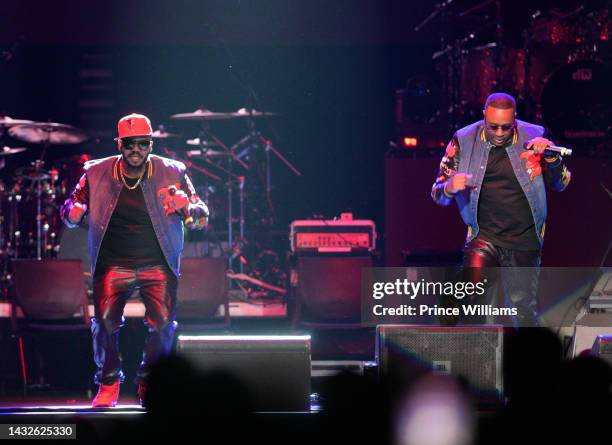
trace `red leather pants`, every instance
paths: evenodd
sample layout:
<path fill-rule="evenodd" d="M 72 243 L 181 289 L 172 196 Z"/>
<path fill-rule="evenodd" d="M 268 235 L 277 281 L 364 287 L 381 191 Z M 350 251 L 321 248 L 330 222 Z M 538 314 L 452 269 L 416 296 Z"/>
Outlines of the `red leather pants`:
<path fill-rule="evenodd" d="M 117 266 L 98 266 L 93 280 L 94 294 L 95 317 L 92 321 L 92 331 L 94 358 L 97 368 L 94 378 L 96 383 L 111 383 L 118 379 L 123 381 L 124 377 L 119 349 L 119 332 L 122 325 L 124 308 L 131 294 L 137 289 L 146 308 L 145 323 L 149 330 L 145 343 L 142 359 L 136 380 L 138 382 L 145 381 L 151 366 L 157 359 L 170 353 L 174 339 L 176 298 L 178 281 L 173 272 L 165 265 L 128 268 Z"/>

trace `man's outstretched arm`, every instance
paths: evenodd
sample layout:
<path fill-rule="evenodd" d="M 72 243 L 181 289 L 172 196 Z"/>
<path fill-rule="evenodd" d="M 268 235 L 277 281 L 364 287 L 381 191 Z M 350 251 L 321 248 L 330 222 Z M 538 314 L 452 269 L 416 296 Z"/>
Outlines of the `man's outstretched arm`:
<path fill-rule="evenodd" d="M 86 173 L 84 173 L 73 191 L 60 208 L 60 216 L 62 220 L 68 227 L 73 228 L 80 224 L 87 212 L 89 199 L 89 187 Z"/>

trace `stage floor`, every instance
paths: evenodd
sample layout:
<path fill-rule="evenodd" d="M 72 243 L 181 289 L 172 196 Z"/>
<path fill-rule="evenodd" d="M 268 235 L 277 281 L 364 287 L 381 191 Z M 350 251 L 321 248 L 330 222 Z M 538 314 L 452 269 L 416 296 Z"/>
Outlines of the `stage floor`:
<path fill-rule="evenodd" d="M 91 408 L 91 399 L 84 397 L 77 398 L 73 397 L 46 397 L 36 396 L 34 397 L 12 397 L 0 399 L 0 415 L 5 415 L 13 413 L 25 413 L 44 412 L 50 414 L 54 412 L 62 413 L 71 412 L 78 414 L 82 414 L 97 413 L 109 411 L 132 412 L 136 414 L 146 412 L 141 407 L 136 397 L 121 397 L 120 403 L 114 408 Z"/>
<path fill-rule="evenodd" d="M 141 407 L 137 398 L 128 396 L 125 397 L 121 396 L 120 401 L 116 407 L 112 408 L 91 408 L 91 399 L 83 397 L 62 397 L 58 396 L 46 397 L 36 395 L 31 397 L 19 397 L 13 396 L 0 398 L 0 416 L 22 415 L 88 415 L 141 415 L 146 413 L 145 409 Z M 310 414 L 319 412 L 320 408 L 318 404 L 313 402 L 310 411 L 301 412 L 298 414 Z M 276 413 L 260 412 L 259 414 L 278 414 Z"/>

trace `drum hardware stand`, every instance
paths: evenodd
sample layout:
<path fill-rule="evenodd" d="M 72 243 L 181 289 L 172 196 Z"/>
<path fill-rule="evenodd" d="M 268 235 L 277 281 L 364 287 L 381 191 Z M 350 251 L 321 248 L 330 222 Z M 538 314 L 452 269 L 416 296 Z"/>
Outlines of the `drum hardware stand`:
<path fill-rule="evenodd" d="M 434 6 L 434 10 L 414 28 L 414 32 L 419 32 L 430 22 L 439 16 L 440 26 L 441 31 L 439 35 L 439 40 L 440 50 L 432 54 L 432 60 L 436 60 L 443 56 L 447 56 L 446 68 L 443 72 L 442 90 L 445 91 L 448 102 L 443 101 L 442 105 L 445 109 L 445 113 L 448 117 L 449 130 L 454 132 L 456 126 L 459 121 L 458 111 L 459 105 L 459 94 L 458 69 L 461 65 L 462 54 L 463 48 L 458 46 L 458 41 L 454 43 L 447 43 L 446 31 L 452 14 L 448 8 L 454 0 L 446 0 Z"/>
<path fill-rule="evenodd" d="M 0 278 L 0 291 L 3 299 L 8 300 L 8 291 L 10 287 L 10 283 L 11 277 L 8 270 L 8 262 L 9 252 L 8 248 L 9 244 L 4 235 L 4 222 L 5 220 L 2 207 L 0 204 L 0 254 L 2 263 L 2 274 Z M 3 201 L 5 191 L 3 186 L 0 192 L 0 203 Z"/>
<path fill-rule="evenodd" d="M 233 263 L 235 258 L 240 255 L 244 241 L 244 227 L 245 223 L 244 212 L 244 194 L 245 176 L 240 176 L 236 177 L 233 175 L 236 179 L 232 178 L 226 183 L 228 195 L 228 247 L 232 253 L 228 258 L 228 265 L 229 269 L 233 269 Z M 239 236 L 236 240 L 236 246 L 234 246 L 234 223 L 233 200 L 234 183 L 238 182 L 239 212 L 238 220 L 239 226 Z M 239 269 L 242 274 L 244 266 L 243 261 L 239 261 Z M 230 169 L 231 167 L 231 159 L 230 161 Z"/>
<path fill-rule="evenodd" d="M 245 223 L 244 212 L 244 193 L 245 177 L 241 175 L 238 179 L 239 189 L 239 209 L 240 213 L 239 226 L 239 235 L 241 242 L 244 240 L 244 227 Z M 240 271 L 243 272 L 243 263 L 241 260 L 240 265 Z"/>
<path fill-rule="evenodd" d="M 449 5 L 454 1 L 452 0 L 445 0 L 440 3 L 434 6 L 435 9 L 423 20 L 414 28 L 414 32 L 418 32 L 424 27 L 431 21 L 440 15 L 444 18 L 446 14 L 446 10 Z M 441 47 L 443 48 L 445 47 L 443 39 L 441 43 L 442 43 Z"/>
<path fill-rule="evenodd" d="M 35 169 L 36 193 L 36 259 L 40 261 L 42 258 L 42 233 L 43 229 L 42 222 L 43 217 L 42 212 L 42 199 L 43 187 L 42 178 L 40 174 L 44 165 L 44 158 L 48 147 L 50 143 L 52 128 L 46 129 L 47 137 L 43 143 L 42 151 L 39 159 L 34 162 Z"/>
<path fill-rule="evenodd" d="M 203 167 L 196 165 L 189 160 L 181 157 L 176 154 L 176 152 L 171 150 L 166 147 L 164 147 L 162 151 L 173 159 L 178 160 L 182 162 L 189 168 L 197 171 L 205 176 L 206 179 L 211 178 L 220 182 L 221 178 Z M 205 197 L 208 198 L 208 193 L 207 191 Z M 210 161 L 205 160 L 203 160 L 208 163 Z"/>
<path fill-rule="evenodd" d="M 272 142 L 263 137 L 261 133 L 255 129 L 255 121 L 252 115 L 247 115 L 247 120 L 248 134 L 233 145 L 229 150 L 238 153 L 237 158 L 241 159 L 248 156 L 251 152 L 262 148 L 265 158 L 265 195 L 267 204 L 272 216 L 272 220 L 277 219 L 271 197 L 272 186 L 271 163 L 271 152 L 290 170 L 297 176 L 301 176 L 301 172 L 275 148 Z M 240 238 L 237 242 L 235 249 L 239 249 L 230 258 L 229 268 L 233 271 L 233 259 L 239 256 L 239 273 L 243 275 L 244 267 L 244 261 L 241 252 L 245 240 L 244 225 L 245 227 L 244 210 L 244 197 L 245 177 L 241 175 L 238 179 L 240 195 L 239 197 L 240 207 L 240 217 L 239 222 Z M 230 199 L 229 219 L 231 224 L 232 218 L 231 197 Z M 227 192 L 231 196 L 232 190 L 231 184 Z M 231 240 L 229 245 L 234 246 Z"/>
<path fill-rule="evenodd" d="M 230 148 L 235 151 L 244 147 L 238 154 L 239 159 L 246 156 L 253 150 L 262 147 L 265 155 L 265 186 L 266 200 L 274 220 L 277 219 L 271 197 L 272 186 L 271 173 L 271 158 L 270 153 L 272 153 L 290 170 L 297 176 L 302 176 L 301 172 L 289 161 L 281 153 L 273 144 L 270 140 L 266 139 L 260 132 L 255 129 L 255 120 L 251 117 L 247 117 L 247 122 L 249 133 Z"/>
<path fill-rule="evenodd" d="M 233 150 L 222 142 L 221 140 L 210 131 L 210 126 L 208 121 L 204 120 L 203 119 L 200 135 L 199 134 L 201 148 L 203 151 L 208 149 L 209 140 L 211 141 L 219 146 L 229 155 L 231 159 L 237 162 L 242 167 L 246 170 L 248 170 L 249 166 L 237 156 Z"/>
<path fill-rule="evenodd" d="M 191 154 L 215 167 L 215 172 L 228 178 L 222 184 L 227 195 L 227 214 L 228 246 L 224 253 L 228 255 L 228 265 L 231 270 L 236 259 L 240 259 L 239 271 L 243 272 L 247 262 L 243 255 L 243 250 L 248 244 L 246 237 L 246 220 L 245 205 L 248 198 L 246 187 L 248 178 L 246 174 L 236 168 L 237 164 L 245 170 L 255 167 L 257 176 L 261 181 L 261 188 L 258 188 L 258 195 L 267 201 L 264 206 L 270 208 L 270 213 L 274 214 L 271 197 L 272 185 L 271 162 L 271 153 L 281 160 L 295 175 L 301 176 L 300 172 L 278 151 L 274 145 L 255 130 L 254 118 L 277 115 L 276 113 L 260 111 L 250 107 L 242 108 L 235 112 L 215 112 L 202 107 L 193 112 L 172 115 L 171 119 L 188 120 L 200 120 L 201 126 L 198 142 L 186 141 L 190 145 L 198 145 L 200 149 Z M 210 120 L 245 119 L 248 126 L 248 134 L 230 148 L 210 131 Z M 250 161 L 249 153 L 261 149 L 262 155 Z M 260 221 L 269 225 L 273 218 L 266 217 Z M 255 101 L 254 94 L 251 90 L 248 103 Z M 257 204 L 254 209 L 255 213 L 262 213 Z M 221 156 L 221 159 L 211 158 Z M 210 191 L 207 186 L 206 194 Z M 208 174 L 206 180 L 211 179 Z"/>
<path fill-rule="evenodd" d="M 230 177 L 227 183 L 228 189 L 228 248 L 232 249 L 234 239 L 233 228 L 233 181 L 238 180 L 240 205 L 239 233 L 241 242 L 244 235 L 244 177 L 236 175 L 233 171 L 233 161 L 237 162 L 240 166 L 247 170 L 249 169 L 249 165 L 236 155 L 234 150 L 226 145 L 210 131 L 209 121 L 203 120 L 199 137 L 201 149 L 204 155 L 208 149 L 209 141 L 211 141 L 223 149 L 229 155 L 228 168 L 226 169 L 215 164 L 214 165 Z M 231 270 L 233 261 L 233 255 L 229 255 L 228 260 L 228 266 Z M 240 267 L 242 272 L 243 265 L 241 261 Z"/>
<path fill-rule="evenodd" d="M 523 41 L 523 46 L 522 48 L 525 56 L 525 60 L 523 72 L 524 79 L 522 87 L 520 91 L 520 99 L 522 99 L 525 105 L 524 112 L 526 120 L 533 118 L 533 100 L 528 93 L 531 80 L 531 66 L 530 39 L 529 32 L 526 28 L 522 33 Z M 540 14 L 539 10 L 535 13 L 530 15 L 530 20 L 531 24 Z"/>

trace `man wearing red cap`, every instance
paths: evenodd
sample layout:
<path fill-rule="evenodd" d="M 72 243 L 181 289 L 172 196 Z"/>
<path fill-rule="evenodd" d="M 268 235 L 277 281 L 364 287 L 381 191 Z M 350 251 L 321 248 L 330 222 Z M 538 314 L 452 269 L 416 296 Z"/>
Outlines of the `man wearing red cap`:
<path fill-rule="evenodd" d="M 90 161 L 85 164 L 86 171 L 70 196 L 60 209 L 62 219 L 68 227 L 74 227 L 82 222 L 85 215 L 89 217 L 88 243 L 93 281 L 95 316 L 92 321 L 92 330 L 94 358 L 97 368 L 94 379 L 99 386 L 98 393 L 93 402 L 93 407 L 112 407 L 116 405 L 120 386 L 124 379 L 119 351 L 119 330 L 123 323 L 123 311 L 128 298 L 137 288 L 146 308 L 145 319 L 148 333 L 137 378 L 139 397 L 143 403 L 146 393 L 146 383 L 151 364 L 159 358 L 170 353 L 174 337 L 176 297 L 181 255 L 184 239 L 183 228 L 200 229 L 205 226 L 209 212 L 206 206 L 197 195 L 183 163 L 151 154 L 153 145 L 151 123 L 145 115 L 131 114 L 120 119 L 118 123 L 118 145 L 119 155 Z"/>

